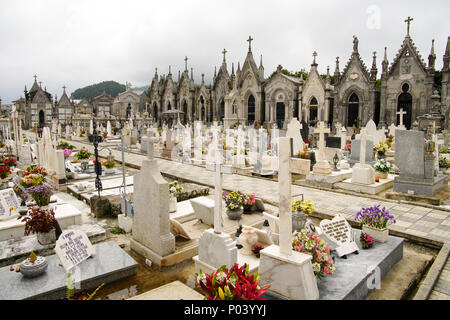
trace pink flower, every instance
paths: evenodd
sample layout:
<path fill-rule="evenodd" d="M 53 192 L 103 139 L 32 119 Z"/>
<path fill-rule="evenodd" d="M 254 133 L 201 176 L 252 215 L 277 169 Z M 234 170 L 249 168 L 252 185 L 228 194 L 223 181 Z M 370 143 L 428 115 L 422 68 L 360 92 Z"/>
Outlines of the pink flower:
<path fill-rule="evenodd" d="M 64 148 L 64 155 L 65 157 L 69 157 L 72 153 L 72 151 L 71 150 L 66 148 L 65 150 Z"/>

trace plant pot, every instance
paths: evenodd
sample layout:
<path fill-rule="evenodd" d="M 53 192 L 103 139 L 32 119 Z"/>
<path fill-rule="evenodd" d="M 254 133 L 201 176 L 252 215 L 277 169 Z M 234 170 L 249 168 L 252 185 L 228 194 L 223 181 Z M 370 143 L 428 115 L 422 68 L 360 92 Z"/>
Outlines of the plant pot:
<path fill-rule="evenodd" d="M 177 198 L 175 197 L 170 197 L 169 202 L 169 212 L 176 212 L 177 210 Z"/>
<path fill-rule="evenodd" d="M 378 229 L 367 225 L 363 225 L 362 227 L 362 231 L 370 236 L 376 241 L 384 243 L 388 241 L 389 229 L 385 228 L 386 229 Z"/>
<path fill-rule="evenodd" d="M 56 242 L 56 235 L 54 227 L 52 230 L 47 233 L 37 233 L 37 238 L 38 242 L 42 245 L 46 245 L 51 244 Z"/>
<path fill-rule="evenodd" d="M 113 174 L 115 172 L 115 168 L 114 167 L 112 168 L 106 168 L 105 166 L 105 173 L 108 174 Z"/>
<path fill-rule="evenodd" d="M 229 219 L 232 220 L 238 220 L 242 217 L 243 211 L 243 207 L 239 207 L 238 209 L 234 210 L 227 210 L 227 214 Z"/>
<path fill-rule="evenodd" d="M 44 273 L 48 267 L 48 263 L 45 257 L 39 256 L 37 256 L 35 262 L 33 263 L 30 262 L 29 258 L 22 262 L 19 267 L 21 272 L 24 277 L 31 278 L 36 277 Z"/>
<path fill-rule="evenodd" d="M 84 159 L 84 160 L 81 161 L 81 167 L 82 171 L 86 171 L 88 169 L 89 163 L 88 161 Z"/>
<path fill-rule="evenodd" d="M 385 172 L 376 171 L 376 176 L 379 176 L 381 180 L 382 179 L 387 179 L 388 175 L 388 174 L 389 173 Z"/>
<path fill-rule="evenodd" d="M 377 159 L 385 159 L 385 154 L 383 154 L 377 153 Z"/>

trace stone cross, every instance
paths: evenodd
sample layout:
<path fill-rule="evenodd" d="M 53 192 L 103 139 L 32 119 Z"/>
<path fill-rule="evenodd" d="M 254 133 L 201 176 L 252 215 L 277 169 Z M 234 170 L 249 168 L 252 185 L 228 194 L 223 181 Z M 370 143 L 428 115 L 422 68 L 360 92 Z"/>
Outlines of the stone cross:
<path fill-rule="evenodd" d="M 325 141 L 324 134 L 326 133 L 330 133 L 330 129 L 325 127 L 324 123 L 322 120 L 319 124 L 318 129 L 317 127 L 314 131 L 314 133 L 319 133 L 319 139 L 318 143 L 319 151 L 321 158 L 323 161 L 325 158 Z"/>
<path fill-rule="evenodd" d="M 403 124 L 403 115 L 405 115 L 408 113 L 402 109 L 404 108 L 401 108 L 400 111 L 399 110 L 396 114 L 400 116 L 400 124 L 398 125 L 402 126 Z"/>
<path fill-rule="evenodd" d="M 154 158 L 154 141 L 151 136 L 148 136 L 147 141 L 147 157 L 149 160 L 153 160 Z"/>
<path fill-rule="evenodd" d="M 223 229 L 222 224 L 222 174 L 228 172 L 224 172 L 222 164 L 223 140 L 219 139 L 215 153 L 215 158 L 216 158 L 213 171 L 215 172 L 215 190 L 214 221 L 214 232 L 217 234 L 221 234 Z"/>
<path fill-rule="evenodd" d="M 253 38 L 252 39 L 250 35 L 247 41 L 248 43 L 249 41 L 249 51 L 251 51 L 251 41 L 255 40 Z"/>
<path fill-rule="evenodd" d="M 188 59 L 186 55 L 184 60 L 185 62 L 185 70 L 187 70 L 187 63 Z"/>
<path fill-rule="evenodd" d="M 223 58 L 224 63 L 225 61 L 225 56 L 227 52 L 225 48 L 224 49 L 222 53 L 224 57 Z"/>
<path fill-rule="evenodd" d="M 279 137 L 279 169 L 278 173 L 279 199 L 279 241 L 280 253 L 289 256 L 292 254 L 292 226 L 291 203 L 291 184 L 290 161 L 290 152 L 291 138 L 287 137 Z"/>
<path fill-rule="evenodd" d="M 365 164 L 366 148 L 367 135 L 366 128 L 362 128 L 360 132 L 360 142 L 361 140 L 360 149 L 360 162 L 361 164 Z"/>
<path fill-rule="evenodd" d="M 317 55 L 318 55 L 316 51 L 313 52 L 313 57 L 314 61 L 313 59 L 313 64 L 316 64 L 316 59 Z"/>
<path fill-rule="evenodd" d="M 66 87 L 65 85 L 62 87 L 65 92 Z"/>
<path fill-rule="evenodd" d="M 35 78 L 35 82 L 37 79 L 37 75 L 32 76 Z"/>
<path fill-rule="evenodd" d="M 410 25 L 411 21 L 413 21 L 413 17 L 412 19 L 409 15 L 408 17 L 404 22 L 408 23 L 407 24 L 407 34 L 409 37 Z"/>

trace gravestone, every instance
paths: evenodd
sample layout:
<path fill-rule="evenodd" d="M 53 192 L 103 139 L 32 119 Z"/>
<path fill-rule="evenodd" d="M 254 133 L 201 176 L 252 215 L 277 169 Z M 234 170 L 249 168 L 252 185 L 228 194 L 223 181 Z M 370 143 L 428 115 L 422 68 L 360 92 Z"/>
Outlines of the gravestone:
<path fill-rule="evenodd" d="M 309 137 L 309 128 L 306 122 L 302 119 L 301 124 L 301 128 L 300 130 L 303 142 L 304 141 L 308 141 Z"/>
<path fill-rule="evenodd" d="M 375 172 L 371 165 L 366 164 L 366 154 L 367 148 L 366 150 L 367 136 L 366 129 L 362 127 L 361 132 L 360 158 L 360 162 L 354 165 L 352 171 L 352 178 L 351 183 L 358 184 L 364 184 L 362 185 L 373 184 L 375 181 Z M 352 150 L 353 152 L 353 147 Z"/>
<path fill-rule="evenodd" d="M 314 130 L 314 133 L 319 133 L 319 139 L 318 143 L 319 153 L 319 161 L 314 165 L 313 169 L 313 173 L 316 174 L 324 174 L 326 175 L 331 174 L 331 169 L 325 155 L 325 143 L 324 134 L 326 133 L 330 133 L 330 129 L 325 127 L 324 121 L 320 121 L 318 126 L 319 127 Z"/>
<path fill-rule="evenodd" d="M 279 157 L 280 164 L 278 181 L 279 187 L 279 246 L 275 245 L 271 245 L 260 251 L 260 264 L 258 272 L 261 278 L 260 285 L 271 284 L 270 290 L 287 298 L 292 299 L 319 299 L 319 293 L 311 262 L 312 256 L 292 250 L 292 224 L 291 201 L 290 144 L 290 138 L 283 137 L 279 139 L 279 148 L 280 152 Z"/>
<path fill-rule="evenodd" d="M 424 132 L 420 131 L 397 130 L 395 138 L 396 151 L 395 154 L 395 165 L 400 169 L 400 174 L 394 178 L 394 184 L 393 191 L 396 192 L 432 196 L 447 186 L 448 182 L 447 175 L 435 174 L 434 166 L 435 156 L 432 151 L 426 152 L 425 144 L 424 140 L 425 136 Z"/>
<path fill-rule="evenodd" d="M 354 240 L 353 235 L 353 231 L 350 225 L 344 217 L 337 215 L 331 220 L 325 219 L 320 222 L 320 226 L 322 233 L 327 239 L 324 239 L 332 243 L 336 249 L 335 249 L 339 257 L 358 251 L 358 248 Z"/>
<path fill-rule="evenodd" d="M 13 189 L 11 188 L 6 188 L 8 189 L 0 190 L 0 221 L 4 220 L 8 220 L 14 218 L 18 216 L 18 210 L 20 206 L 20 202 L 19 202 Z M 10 208 L 14 208 L 11 211 Z"/>
<path fill-rule="evenodd" d="M 153 144 L 149 139 L 148 144 L 149 158 L 142 160 L 141 171 L 134 176 L 134 197 L 135 203 L 134 216 L 134 220 L 132 233 L 133 237 L 130 242 L 131 249 L 137 252 L 150 260 L 159 266 L 163 266 L 166 262 L 163 257 L 175 252 L 175 238 L 170 232 L 169 199 L 169 189 L 167 181 L 163 178 L 160 172 L 157 160 L 153 158 Z"/>
<path fill-rule="evenodd" d="M 336 148 L 340 149 L 341 147 L 341 138 L 340 136 L 338 137 L 327 136 L 326 139 L 326 147 L 331 148 Z"/>
<path fill-rule="evenodd" d="M 293 139 L 293 151 L 296 155 L 299 151 L 303 151 L 304 145 L 303 147 L 304 144 L 300 131 L 302 128 L 302 126 L 296 117 L 292 118 L 287 127 L 286 137 L 294 138 Z"/>
<path fill-rule="evenodd" d="M 56 243 L 55 248 L 55 252 L 59 259 L 66 272 L 70 272 L 71 269 L 84 261 L 94 254 L 96 253 L 89 239 L 85 233 L 79 230 L 65 230 L 59 237 Z"/>
<path fill-rule="evenodd" d="M 359 140 L 354 139 L 351 143 L 351 152 L 350 159 L 348 159 L 348 161 L 350 165 L 354 165 L 356 163 L 360 162 L 361 148 L 361 140 L 357 139 Z M 375 163 L 375 161 L 373 157 L 373 150 L 374 142 L 370 140 L 366 140 L 365 153 L 365 161 L 366 163 L 371 165 Z"/>

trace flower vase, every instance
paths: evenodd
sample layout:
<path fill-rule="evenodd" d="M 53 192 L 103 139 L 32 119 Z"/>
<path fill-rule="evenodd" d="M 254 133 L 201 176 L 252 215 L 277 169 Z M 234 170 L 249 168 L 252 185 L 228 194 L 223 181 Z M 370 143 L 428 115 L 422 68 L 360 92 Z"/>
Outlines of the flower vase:
<path fill-rule="evenodd" d="M 169 212 L 171 212 L 172 213 L 177 211 L 177 198 L 175 197 L 170 197 L 169 202 Z"/>
<path fill-rule="evenodd" d="M 383 159 L 385 159 L 385 154 L 383 153 L 377 153 L 377 158 L 378 160 Z"/>
<path fill-rule="evenodd" d="M 256 244 L 258 240 L 258 236 L 255 229 L 251 227 L 244 227 L 240 236 L 239 237 L 239 242 L 242 246 L 241 250 L 240 248 L 240 253 L 244 255 L 253 255 L 252 249 Z"/>
<path fill-rule="evenodd" d="M 376 176 L 379 176 L 381 180 L 382 179 L 387 179 L 388 175 L 388 174 L 389 173 L 385 172 L 376 171 Z"/>
<path fill-rule="evenodd" d="M 24 261 L 20 264 L 20 271 L 24 277 L 31 278 L 36 277 L 44 273 L 48 267 L 48 263 L 45 257 L 39 256 L 37 256 L 35 261 L 32 263 L 29 258 Z"/>
<path fill-rule="evenodd" d="M 302 230 L 305 226 L 307 219 L 307 214 L 306 214 L 302 211 L 296 211 L 292 213 L 292 232 Z"/>
<path fill-rule="evenodd" d="M 374 240 L 379 242 L 384 243 L 388 241 L 389 229 L 386 228 L 382 229 L 373 228 L 373 227 L 367 225 L 363 225 L 362 227 L 362 231 L 367 234 L 374 239 Z"/>
<path fill-rule="evenodd" d="M 51 244 L 56 242 L 56 235 L 55 228 L 53 228 L 53 229 L 46 233 L 37 232 L 37 238 L 38 242 L 42 245 L 46 245 Z"/>
<path fill-rule="evenodd" d="M 228 218 L 231 220 L 239 220 L 241 217 L 243 213 L 243 207 L 239 207 L 238 209 L 234 210 L 232 210 L 228 209 L 227 212 Z"/>
<path fill-rule="evenodd" d="M 89 163 L 87 160 L 82 160 L 81 163 L 81 168 L 83 172 L 87 171 Z"/>

